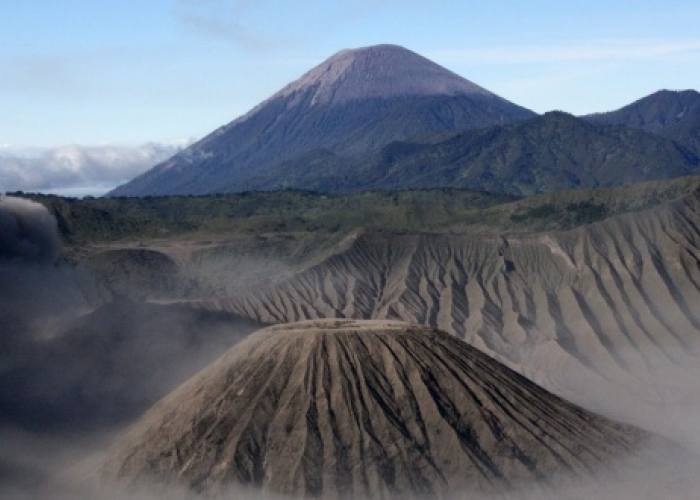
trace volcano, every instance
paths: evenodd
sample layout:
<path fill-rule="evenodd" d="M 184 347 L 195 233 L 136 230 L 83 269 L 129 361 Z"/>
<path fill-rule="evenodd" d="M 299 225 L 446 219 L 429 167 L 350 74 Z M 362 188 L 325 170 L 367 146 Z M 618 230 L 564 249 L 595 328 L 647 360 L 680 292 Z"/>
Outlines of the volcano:
<path fill-rule="evenodd" d="M 339 52 L 250 111 L 142 175 L 112 191 L 109 196 L 127 196 L 197 194 L 244 191 L 250 179 L 258 178 L 283 163 L 320 151 L 343 155 L 359 155 L 376 151 L 392 142 L 517 121 L 535 116 L 533 112 L 512 103 L 411 51 L 395 45 L 380 45 Z"/>
<path fill-rule="evenodd" d="M 643 431 L 602 418 L 549 393 L 464 342 L 442 331 L 395 321 L 316 320 L 270 327 L 256 332 L 159 403 L 126 433 L 111 451 L 101 469 L 103 476 L 133 485 L 143 481 L 184 486 L 198 493 L 217 495 L 229 487 L 254 486 L 269 492 L 302 496 L 370 498 L 427 495 L 441 497 L 460 491 L 477 494 L 500 494 L 524 486 L 547 488 L 579 478 L 611 473 L 616 459 L 668 443 Z"/>

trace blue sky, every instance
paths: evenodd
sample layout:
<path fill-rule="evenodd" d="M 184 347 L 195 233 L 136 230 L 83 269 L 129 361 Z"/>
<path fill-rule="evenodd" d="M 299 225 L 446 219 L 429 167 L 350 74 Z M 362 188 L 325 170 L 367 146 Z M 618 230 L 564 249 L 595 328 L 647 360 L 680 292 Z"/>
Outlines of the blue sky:
<path fill-rule="evenodd" d="M 200 137 L 240 115 L 340 49 L 383 43 L 397 43 L 417 52 L 512 101 L 538 112 L 560 109 L 577 114 L 614 109 L 662 88 L 681 89 L 700 87 L 700 1 L 574 1 L 570 0 L 488 1 L 402 1 L 384 0 L 347 2 L 244 0 L 0 0 L 0 145 L 51 146 L 73 143 L 91 145 L 109 143 L 126 144 Z"/>

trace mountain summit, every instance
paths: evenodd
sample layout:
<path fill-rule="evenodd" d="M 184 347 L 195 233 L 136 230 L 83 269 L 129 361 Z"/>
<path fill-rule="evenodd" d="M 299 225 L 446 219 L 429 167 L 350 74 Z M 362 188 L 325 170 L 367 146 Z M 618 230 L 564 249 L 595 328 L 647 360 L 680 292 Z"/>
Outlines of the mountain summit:
<path fill-rule="evenodd" d="M 276 96 L 284 96 L 311 89 L 315 92 L 310 104 L 339 104 L 354 100 L 373 98 L 388 98 L 438 95 L 455 96 L 459 94 L 493 96 L 490 92 L 423 57 L 401 47 L 393 45 L 380 45 L 352 50 L 343 50 L 332 57 L 280 91 Z"/>
<path fill-rule="evenodd" d="M 394 141 L 512 122 L 532 117 L 534 113 L 504 99 L 409 50 L 393 45 L 380 45 L 339 52 L 240 117 L 137 178 L 113 191 L 112 196 L 124 195 L 128 196 L 213 193 L 247 190 L 251 178 L 258 178 L 284 162 L 297 159 L 319 150 L 345 155 L 360 155 L 376 151 Z"/>

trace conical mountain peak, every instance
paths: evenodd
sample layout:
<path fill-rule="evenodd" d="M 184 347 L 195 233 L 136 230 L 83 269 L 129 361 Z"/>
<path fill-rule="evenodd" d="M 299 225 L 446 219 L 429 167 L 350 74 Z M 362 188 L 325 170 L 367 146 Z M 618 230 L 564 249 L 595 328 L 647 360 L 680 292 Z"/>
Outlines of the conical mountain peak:
<path fill-rule="evenodd" d="M 642 453 L 652 443 L 670 451 L 668 444 L 634 428 L 611 422 L 553 396 L 469 345 L 444 332 L 400 322 L 329 319 L 273 326 L 255 333 L 158 404 L 115 445 L 101 468 L 103 476 L 133 485 L 141 478 L 167 484 L 176 482 L 206 495 L 236 485 L 260 487 L 267 491 L 299 497 L 346 498 L 384 498 L 443 497 L 467 490 L 471 494 L 498 494 L 518 485 L 547 487 L 612 468 L 612 462 L 634 451 Z"/>
<path fill-rule="evenodd" d="M 289 96 L 296 92 L 314 90 L 314 95 L 310 104 L 339 104 L 358 99 L 443 95 L 449 96 L 464 95 L 493 95 L 492 93 L 435 63 L 405 48 L 395 45 L 376 45 L 355 49 L 342 50 L 308 72 L 300 78 L 280 91 L 275 97 Z"/>
<path fill-rule="evenodd" d="M 374 152 L 393 142 L 513 122 L 532 117 L 534 113 L 488 91 L 414 52 L 395 45 L 378 45 L 338 52 L 246 113 L 137 178 L 111 192 L 112 196 L 135 196 L 161 194 L 197 194 L 249 190 L 258 179 L 288 161 L 295 160 L 322 150 L 341 155 L 362 155 Z"/>

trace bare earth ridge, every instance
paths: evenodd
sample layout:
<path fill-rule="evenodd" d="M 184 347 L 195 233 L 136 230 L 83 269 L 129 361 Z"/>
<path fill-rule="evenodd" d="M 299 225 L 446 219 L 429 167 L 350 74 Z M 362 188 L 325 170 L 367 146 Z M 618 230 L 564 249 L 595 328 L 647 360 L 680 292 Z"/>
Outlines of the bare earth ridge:
<path fill-rule="evenodd" d="M 393 319 L 436 327 L 462 338 L 551 391 L 588 408 L 682 440 L 695 433 L 695 425 L 688 426 L 683 412 L 661 417 L 639 408 L 660 410 L 700 400 L 698 386 L 700 349 L 700 310 L 694 304 L 700 303 L 700 196 L 696 193 L 676 202 L 643 212 L 623 215 L 573 230 L 522 236 L 487 237 L 467 234 L 362 234 L 337 253 L 319 263 L 260 289 L 207 301 L 202 307 L 227 310 L 270 324 L 320 318 Z"/>
<path fill-rule="evenodd" d="M 460 491 L 475 493 L 502 493 L 518 487 L 536 484 L 543 492 L 572 480 L 612 472 L 611 460 L 635 451 L 644 453 L 652 443 L 671 450 L 664 441 L 632 427 L 611 422 L 551 394 L 452 335 L 437 330 L 391 321 L 318 320 L 266 328 L 249 337 L 154 407 L 116 445 L 102 469 L 103 476 L 132 484 L 142 480 L 182 484 L 198 493 L 216 494 L 233 485 L 254 485 L 268 492 L 307 496 L 338 497 L 384 497 L 428 494 L 440 496 Z"/>

